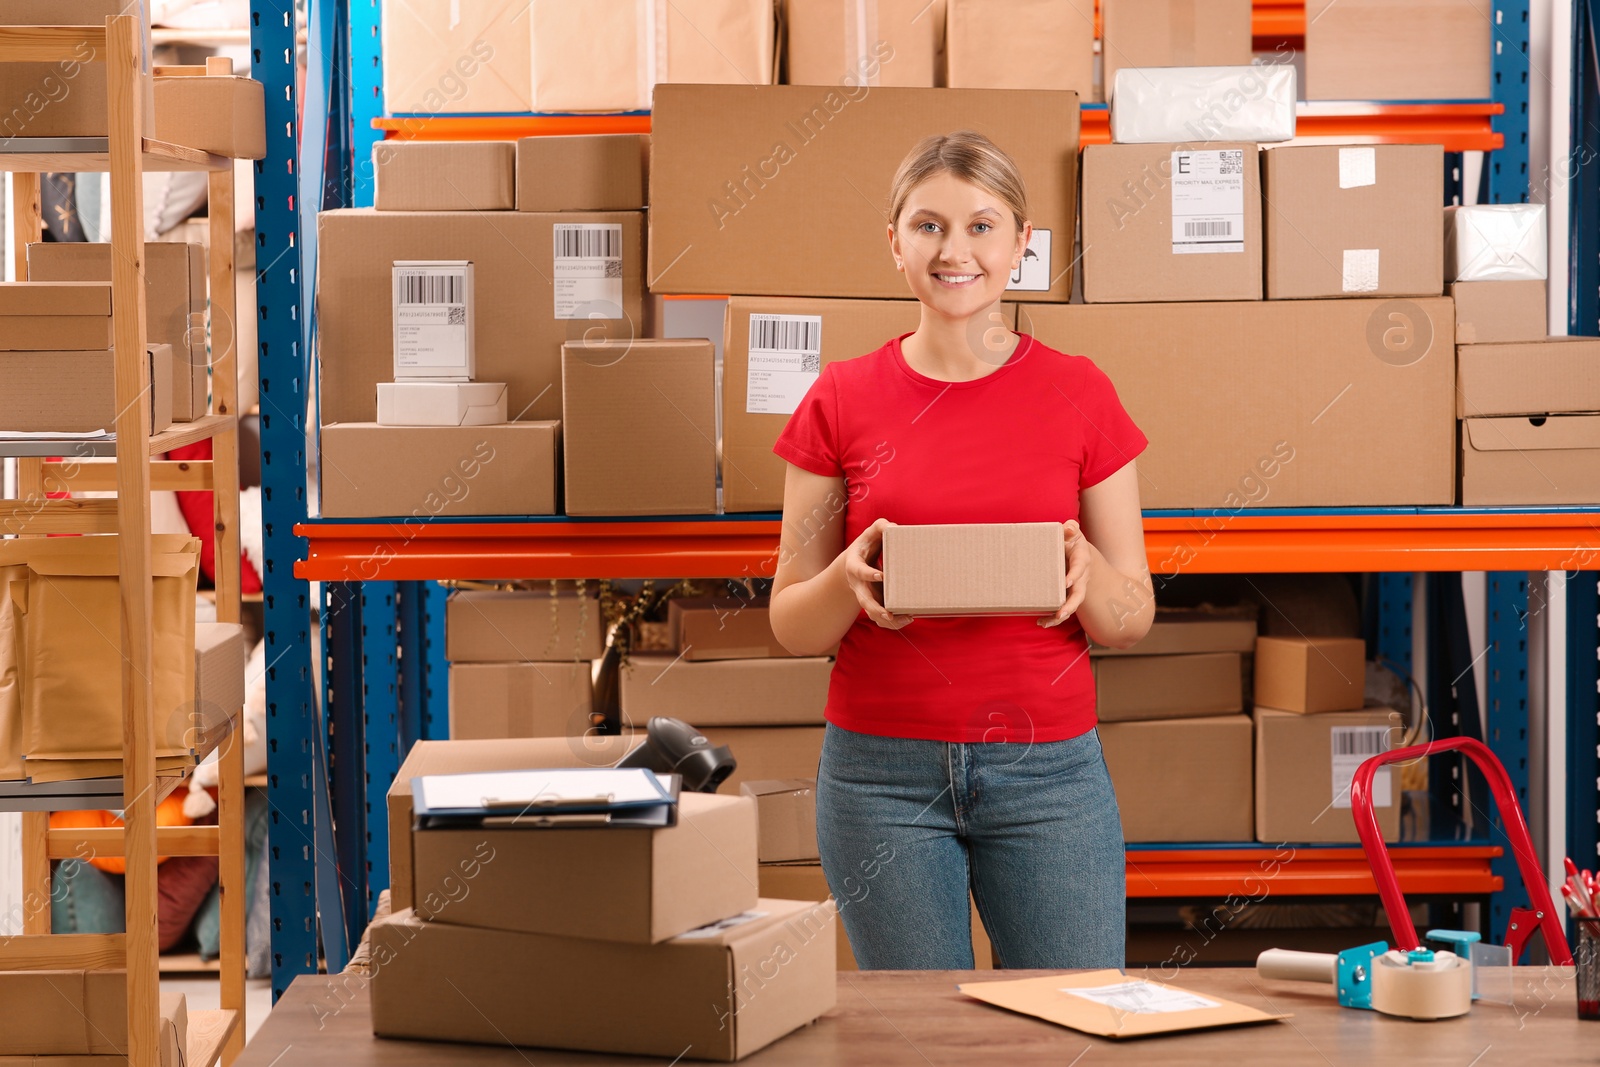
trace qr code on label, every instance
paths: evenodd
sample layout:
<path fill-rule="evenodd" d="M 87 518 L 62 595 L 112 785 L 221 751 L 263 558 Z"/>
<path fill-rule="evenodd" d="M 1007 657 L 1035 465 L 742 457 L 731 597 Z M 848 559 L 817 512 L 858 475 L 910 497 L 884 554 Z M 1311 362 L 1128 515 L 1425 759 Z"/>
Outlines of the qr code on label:
<path fill-rule="evenodd" d="M 452 326 L 466 326 L 466 307 L 457 305 L 459 306 L 452 306 L 447 309 L 447 325 Z"/>
<path fill-rule="evenodd" d="M 814 374 L 820 373 L 820 353 L 804 353 L 802 356 L 802 364 L 801 368 L 803 372 Z"/>
<path fill-rule="evenodd" d="M 1243 166 L 1243 150 L 1221 150 L 1219 154 L 1219 175 L 1237 175 L 1242 174 Z"/>
<path fill-rule="evenodd" d="M 621 279 L 623 275 L 622 263 L 620 259 L 609 259 L 605 261 L 604 277 L 608 279 Z"/>

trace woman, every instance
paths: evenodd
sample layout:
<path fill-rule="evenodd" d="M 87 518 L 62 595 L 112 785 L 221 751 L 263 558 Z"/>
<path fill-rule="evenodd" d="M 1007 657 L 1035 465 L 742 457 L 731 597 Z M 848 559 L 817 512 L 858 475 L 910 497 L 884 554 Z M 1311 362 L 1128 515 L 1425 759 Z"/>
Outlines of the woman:
<path fill-rule="evenodd" d="M 971 969 L 969 888 L 1002 967 L 1121 967 L 1125 956 L 1125 861 L 1118 809 L 1099 744 L 1087 641 L 1128 648 L 1148 632 L 1154 605 L 1144 546 L 1134 458 L 1148 443 L 1121 406 L 1108 379 L 1086 358 L 1065 355 L 1000 325 L 1000 301 L 1031 236 L 1023 183 L 1012 160 L 980 133 L 962 132 L 924 139 L 902 163 L 892 183 L 889 248 L 922 307 L 919 329 L 865 356 L 827 365 L 789 421 L 774 450 L 788 462 L 782 542 L 770 613 L 777 639 L 796 654 L 821 654 L 837 643 L 817 789 L 818 836 L 823 868 L 861 968 Z M 1060 522 L 1067 568 L 1065 605 L 1051 617 L 893 617 L 880 603 L 882 530 L 893 523 Z"/>

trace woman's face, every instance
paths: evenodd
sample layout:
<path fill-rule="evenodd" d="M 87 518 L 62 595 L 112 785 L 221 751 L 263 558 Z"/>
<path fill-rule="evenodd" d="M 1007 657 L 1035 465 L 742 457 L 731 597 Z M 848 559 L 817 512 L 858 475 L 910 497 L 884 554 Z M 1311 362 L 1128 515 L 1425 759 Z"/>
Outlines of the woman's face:
<path fill-rule="evenodd" d="M 917 299 L 930 308 L 954 318 L 969 317 L 987 309 L 1002 298 L 1014 268 L 1028 243 L 1032 226 L 1018 228 L 1014 214 L 995 194 L 945 171 L 925 181 L 910 191 L 897 227 L 890 230 L 891 248 Z"/>

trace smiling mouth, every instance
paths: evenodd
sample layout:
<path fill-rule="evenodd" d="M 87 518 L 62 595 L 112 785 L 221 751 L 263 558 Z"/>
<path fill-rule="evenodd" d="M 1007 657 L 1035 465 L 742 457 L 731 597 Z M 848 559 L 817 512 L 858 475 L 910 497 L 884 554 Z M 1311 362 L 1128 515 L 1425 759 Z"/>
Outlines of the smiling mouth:
<path fill-rule="evenodd" d="M 948 287 L 962 287 L 974 283 L 979 276 L 975 273 L 960 274 L 949 272 L 936 272 L 932 275 L 942 284 Z"/>

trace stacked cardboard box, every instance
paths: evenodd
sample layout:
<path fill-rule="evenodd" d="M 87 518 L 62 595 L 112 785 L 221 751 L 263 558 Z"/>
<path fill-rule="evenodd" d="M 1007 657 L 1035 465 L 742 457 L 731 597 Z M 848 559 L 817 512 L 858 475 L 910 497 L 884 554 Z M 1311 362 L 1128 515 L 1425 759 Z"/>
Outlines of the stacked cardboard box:
<path fill-rule="evenodd" d="M 389 793 L 393 911 L 371 927 L 373 1028 L 377 1035 L 732 1061 L 769 1044 L 830 1009 L 836 996 L 832 903 L 762 898 L 758 886 L 755 801 L 745 796 L 686 793 L 679 798 L 676 824 L 659 830 L 593 827 L 449 828 L 414 826 L 411 803 L 412 780 L 424 775 L 503 770 L 613 765 L 631 746 L 627 738 L 420 742 L 404 762 Z M 459 1002 L 438 995 L 447 982 Z"/>
<path fill-rule="evenodd" d="M 1311 100 L 1451 100 L 1482 99 L 1491 96 L 1493 43 L 1497 16 L 1489 0 L 1307 0 L 1305 45 L 1306 97 Z"/>
<path fill-rule="evenodd" d="M 7 1025 L 0 1029 L 0 1064 L 51 1065 L 78 1067 L 82 1065 L 128 1063 L 127 974 L 124 970 L 64 969 L 0 972 L 0 999 L 7 1007 Z M 186 997 L 180 993 L 160 993 L 158 1003 L 159 1021 L 154 1062 L 159 1067 L 185 1067 L 188 1054 L 188 1021 Z"/>

